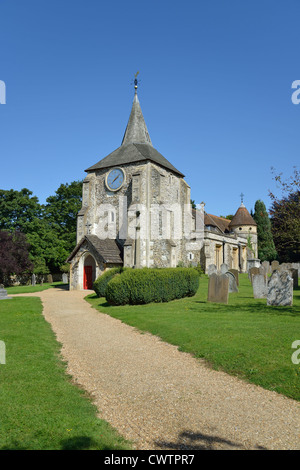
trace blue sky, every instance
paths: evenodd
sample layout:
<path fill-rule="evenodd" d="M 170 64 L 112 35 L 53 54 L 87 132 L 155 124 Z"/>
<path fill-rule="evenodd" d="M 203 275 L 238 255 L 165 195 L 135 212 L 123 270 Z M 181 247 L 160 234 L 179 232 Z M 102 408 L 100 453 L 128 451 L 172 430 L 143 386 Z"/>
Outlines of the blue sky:
<path fill-rule="evenodd" d="M 269 207 L 268 189 L 278 191 L 272 178 L 271 166 L 288 177 L 299 163 L 300 106 L 292 103 L 292 82 L 300 79 L 299 56 L 300 32 L 300 4 L 298 0 L 279 1 L 199 0 L 135 2 L 87 0 L 0 0 L 0 79 L 6 83 L 6 105 L 0 105 L 0 154 L 1 160 L 0 189 L 28 187 L 44 203 L 47 197 L 53 194 L 60 184 L 85 178 L 85 169 L 99 161 L 121 144 L 131 108 L 134 92 L 131 82 L 135 72 L 140 71 L 139 100 L 154 147 L 182 172 L 191 188 L 191 197 L 197 202 L 205 201 L 207 212 L 217 215 L 234 213 L 240 204 L 240 192 L 245 193 L 244 202 L 249 211 L 260 198 Z"/>

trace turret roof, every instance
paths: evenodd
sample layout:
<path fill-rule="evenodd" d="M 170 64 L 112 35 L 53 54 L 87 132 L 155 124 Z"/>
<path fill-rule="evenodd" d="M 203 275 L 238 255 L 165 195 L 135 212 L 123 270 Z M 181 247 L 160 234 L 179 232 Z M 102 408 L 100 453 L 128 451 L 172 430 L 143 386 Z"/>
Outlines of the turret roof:
<path fill-rule="evenodd" d="M 256 226 L 257 225 L 255 221 L 252 217 L 243 203 L 241 203 L 241 204 L 229 225 L 229 228 L 242 225 L 252 225 Z"/>

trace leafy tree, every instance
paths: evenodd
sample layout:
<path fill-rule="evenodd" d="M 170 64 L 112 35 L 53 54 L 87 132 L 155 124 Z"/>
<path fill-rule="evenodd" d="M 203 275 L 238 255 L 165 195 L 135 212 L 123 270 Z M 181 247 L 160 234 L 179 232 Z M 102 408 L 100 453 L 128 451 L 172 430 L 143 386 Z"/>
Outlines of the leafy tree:
<path fill-rule="evenodd" d="M 38 274 L 58 271 L 76 244 L 76 224 L 77 214 L 81 207 L 82 182 L 76 181 L 69 184 L 61 184 L 54 196 L 48 197 L 46 205 L 40 205 L 37 197 L 33 196 L 31 191 L 25 188 L 20 191 L 12 190 L 0 190 L 0 230 L 4 230 L 12 232 L 19 231 L 26 235 L 26 239 L 30 246 L 30 259 L 34 266 L 34 272 Z"/>
<path fill-rule="evenodd" d="M 82 181 L 75 181 L 68 184 L 61 184 L 54 196 L 47 197 L 44 213 L 45 219 L 52 229 L 60 239 L 62 248 L 64 251 L 60 264 L 64 263 L 67 257 L 75 247 L 76 243 L 77 213 L 81 209 L 82 199 Z"/>
<path fill-rule="evenodd" d="M 233 219 L 234 215 L 230 214 L 226 216 L 221 215 L 218 217 L 226 219 L 231 220 Z"/>
<path fill-rule="evenodd" d="M 67 250 L 64 247 L 64 242 L 60 238 L 58 234 L 45 219 L 36 219 L 31 222 L 30 227 L 26 236 L 27 239 L 30 244 L 30 258 L 34 265 L 34 272 L 38 274 L 58 271 L 60 266 L 65 260 L 68 254 Z"/>
<path fill-rule="evenodd" d="M 277 254 L 273 239 L 270 220 L 264 202 L 258 199 L 255 204 L 253 217 L 257 225 L 258 249 L 258 258 L 262 261 L 272 261 L 277 258 Z"/>
<path fill-rule="evenodd" d="M 0 231 L 0 282 L 8 285 L 10 276 L 16 274 L 16 275 L 31 271 L 33 267 L 29 257 L 29 247 L 25 235 L 17 231 L 13 233 L 6 231 Z"/>
<path fill-rule="evenodd" d="M 282 180 L 282 174 L 275 175 L 275 170 L 273 169 L 274 178 L 281 188 L 281 198 L 277 197 L 271 192 L 269 192 L 272 201 L 272 205 L 270 210 L 273 238 L 279 258 L 281 262 L 288 262 L 299 261 L 300 257 L 300 173 L 295 167 L 293 174 L 288 180 Z"/>
<path fill-rule="evenodd" d="M 191 198 L 190 202 L 192 207 L 192 209 L 196 209 L 196 205 L 195 200 L 192 200 Z"/>
<path fill-rule="evenodd" d="M 39 203 L 38 198 L 31 195 L 33 194 L 28 188 L 24 188 L 19 191 L 13 190 L 0 190 L 0 230 L 19 231 L 25 233 L 29 230 L 29 226 L 32 221 L 37 218 L 40 219 L 42 212 L 42 207 Z"/>

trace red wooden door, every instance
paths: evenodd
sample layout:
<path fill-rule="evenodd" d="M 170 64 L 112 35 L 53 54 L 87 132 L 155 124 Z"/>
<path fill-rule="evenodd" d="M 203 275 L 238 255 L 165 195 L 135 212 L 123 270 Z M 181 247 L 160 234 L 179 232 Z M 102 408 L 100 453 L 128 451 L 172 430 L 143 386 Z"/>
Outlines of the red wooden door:
<path fill-rule="evenodd" d="M 92 289 L 93 287 L 92 270 L 92 266 L 84 266 L 84 280 L 83 285 L 84 289 Z"/>

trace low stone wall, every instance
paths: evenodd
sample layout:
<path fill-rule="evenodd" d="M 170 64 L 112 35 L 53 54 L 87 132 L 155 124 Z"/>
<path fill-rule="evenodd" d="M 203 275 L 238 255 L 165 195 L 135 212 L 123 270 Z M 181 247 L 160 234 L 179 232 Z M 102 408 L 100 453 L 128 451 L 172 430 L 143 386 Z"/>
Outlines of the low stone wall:
<path fill-rule="evenodd" d="M 32 274 L 22 274 L 24 275 L 20 275 L 12 276 L 9 282 L 6 283 L 7 285 L 12 286 L 21 286 L 32 285 Z M 36 284 L 48 283 L 55 282 L 62 282 L 63 280 L 63 273 L 54 273 L 52 274 L 37 274 L 36 277 Z"/>

